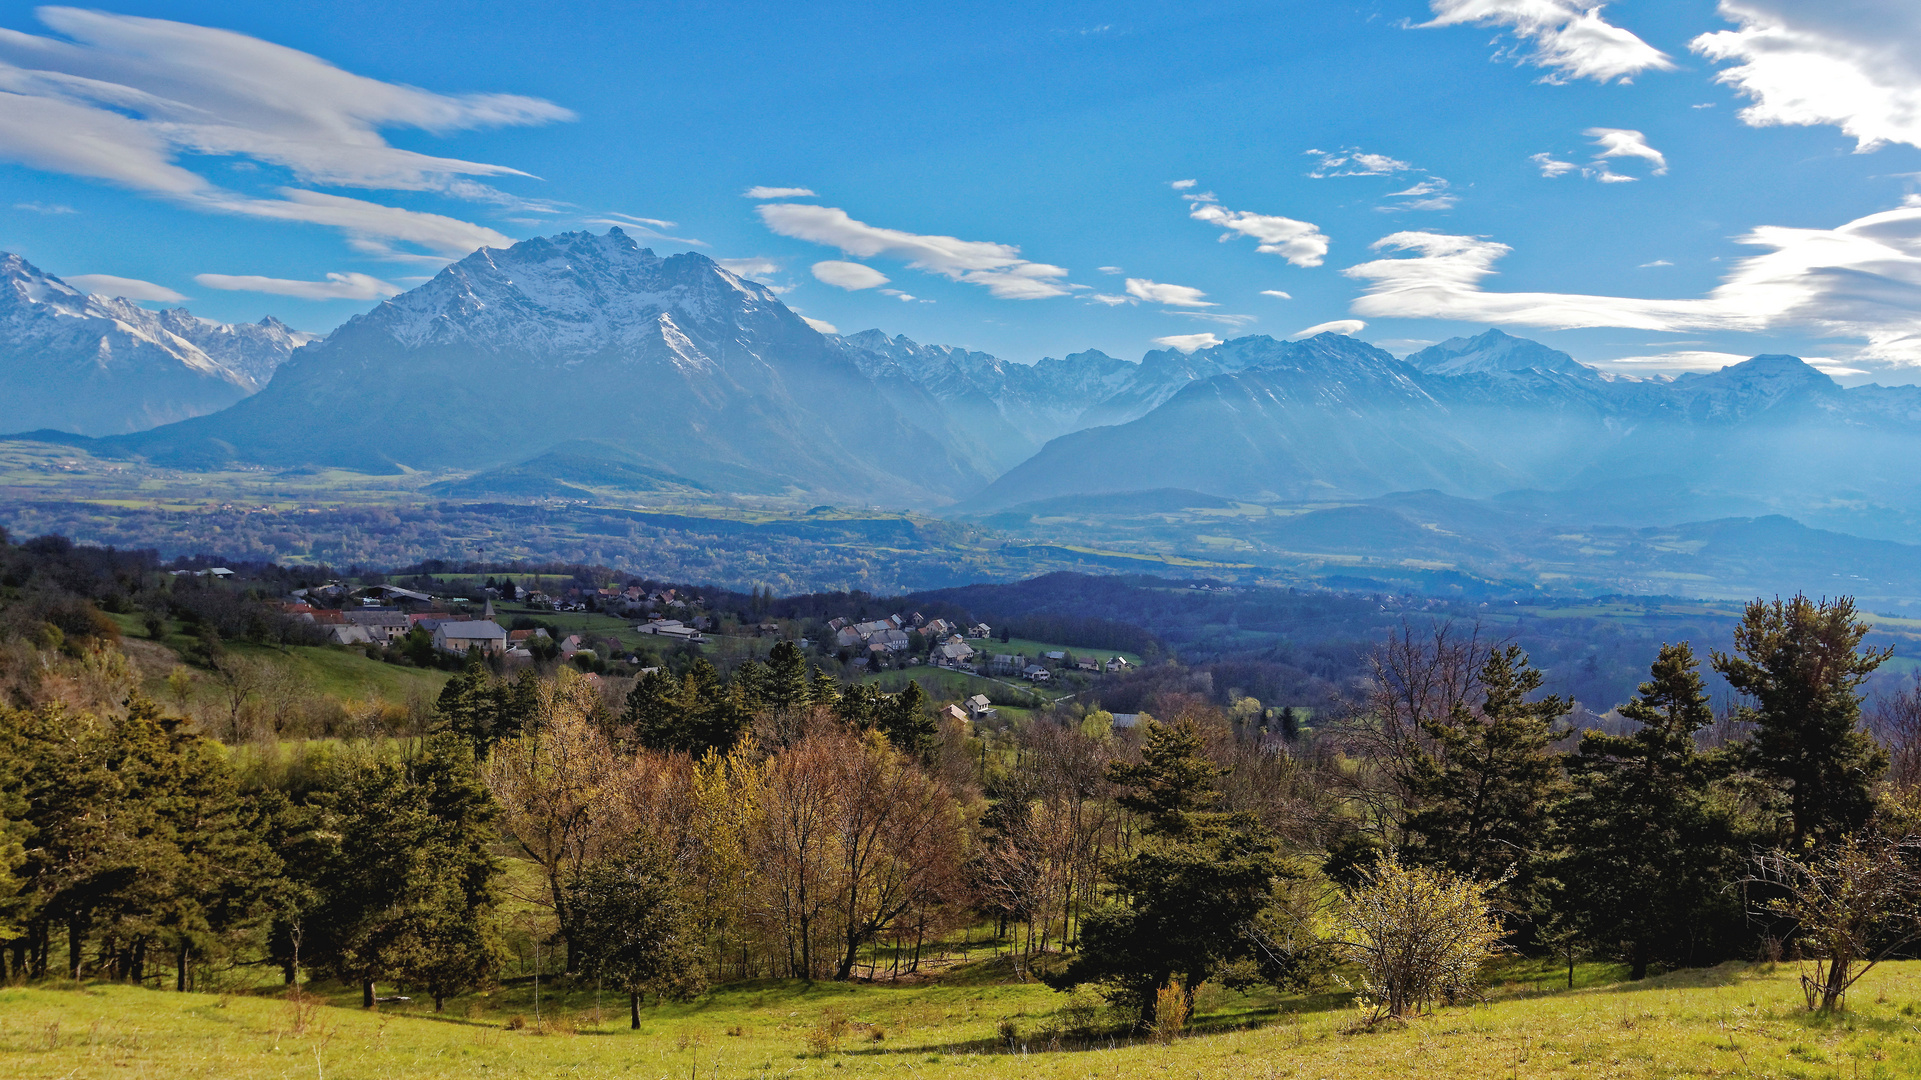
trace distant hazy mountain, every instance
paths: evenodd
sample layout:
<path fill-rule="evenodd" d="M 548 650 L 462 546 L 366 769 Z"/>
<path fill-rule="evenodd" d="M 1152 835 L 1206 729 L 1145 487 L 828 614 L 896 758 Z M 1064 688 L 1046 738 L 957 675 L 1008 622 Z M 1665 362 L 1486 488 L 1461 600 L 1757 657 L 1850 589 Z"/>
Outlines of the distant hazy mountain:
<path fill-rule="evenodd" d="M 890 337 L 877 329 L 835 339 L 854 363 L 871 378 L 886 385 L 901 383 L 917 386 L 936 401 L 945 416 L 977 439 L 996 474 L 1020 463 L 1049 440 L 1087 425 L 1081 419 L 1092 403 L 1103 401 L 1133 385 L 1140 366 L 1091 350 L 1027 365 L 960 348 L 919 344 L 903 336 Z"/>
<path fill-rule="evenodd" d="M 1612 379 L 1539 344 L 1491 331 L 1472 339 L 1455 339 L 1400 360 L 1354 339 L 1328 333 L 1299 343 L 1247 337 L 1193 354 L 1197 369 L 1225 352 L 1237 370 L 1189 383 L 1152 411 L 1126 424 L 1082 430 L 1057 440 L 966 502 L 965 509 L 981 512 L 1061 496 L 1176 488 L 1253 500 L 1347 500 L 1429 488 L 1462 498 L 1508 497 L 1555 510 L 1563 519 L 1639 526 L 1729 515 L 1789 514 L 1812 525 L 1886 539 L 1910 539 L 1921 520 L 1921 387 L 1845 388 L 1798 358 L 1766 355 L 1711 373 L 1667 381 Z"/>
<path fill-rule="evenodd" d="M 261 389 L 295 348 L 313 339 L 269 317 L 256 324 L 230 325 L 196 317 L 183 308 L 155 313 L 126 300 L 81 292 L 13 254 L 0 253 L 0 401 L 0 432 L 50 429 L 86 435 L 132 432 L 220 410 Z"/>
<path fill-rule="evenodd" d="M 446 268 L 430 282 L 358 316 L 287 364 L 265 391 L 224 412 L 118 441 L 126 450 L 187 464 L 232 458 L 275 464 L 323 463 L 383 471 L 403 466 L 487 468 L 518 461 L 562 484 L 577 482 L 579 449 L 543 460 L 554 445 L 593 439 L 620 449 L 623 471 L 738 492 L 818 491 L 898 504 L 936 503 L 977 488 L 991 477 L 970 448 L 944 440 L 940 405 L 912 384 L 882 395 L 847 355 L 758 284 L 737 277 L 700 254 L 658 257 L 615 228 L 605 235 L 577 232 L 480 251 Z M 501 482 L 533 483 L 526 468 Z"/>

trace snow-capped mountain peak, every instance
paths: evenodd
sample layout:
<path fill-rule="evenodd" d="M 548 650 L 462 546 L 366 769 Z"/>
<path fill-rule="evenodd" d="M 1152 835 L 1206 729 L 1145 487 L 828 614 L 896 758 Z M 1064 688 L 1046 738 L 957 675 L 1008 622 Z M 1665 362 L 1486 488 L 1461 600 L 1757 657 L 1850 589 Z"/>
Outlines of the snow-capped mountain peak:
<path fill-rule="evenodd" d="M 314 339 L 270 317 L 255 324 L 226 324 L 194 316 L 185 309 L 154 312 L 123 298 L 85 293 L 13 254 L 0 252 L 0 386 L 13 406 L 5 422 L 9 431 L 49 427 L 85 434 L 132 431 L 217 410 L 262 388 L 293 350 Z"/>

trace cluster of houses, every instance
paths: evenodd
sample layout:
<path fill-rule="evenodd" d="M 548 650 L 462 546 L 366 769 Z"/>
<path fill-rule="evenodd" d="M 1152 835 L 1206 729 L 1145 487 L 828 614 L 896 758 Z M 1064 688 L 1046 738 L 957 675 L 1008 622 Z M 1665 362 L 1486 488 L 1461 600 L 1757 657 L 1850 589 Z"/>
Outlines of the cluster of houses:
<path fill-rule="evenodd" d="M 986 623 L 964 626 L 943 618 L 929 619 L 917 612 L 907 616 L 897 614 L 869 621 L 835 618 L 826 625 L 833 635 L 832 648 L 838 651 L 855 653 L 855 666 L 865 666 L 908 654 L 912 650 L 913 636 L 917 632 L 928 649 L 929 662 L 940 667 L 970 670 L 976 652 L 967 639 L 983 640 L 991 637 L 991 629 Z"/>
<path fill-rule="evenodd" d="M 280 608 L 293 617 L 319 626 L 332 644 L 389 646 L 403 639 L 417 628 L 429 634 L 436 650 L 462 656 L 475 649 L 486 655 L 530 662 L 552 639 L 545 628 L 509 631 L 499 624 L 490 599 L 478 617 L 440 610 L 437 599 L 426 594 L 389 585 L 370 587 L 361 607 L 332 608 L 316 606 L 308 601 L 341 595 L 343 587 L 334 586 L 297 590 Z M 564 660 L 587 649 L 580 635 L 568 635 L 550 652 Z"/>

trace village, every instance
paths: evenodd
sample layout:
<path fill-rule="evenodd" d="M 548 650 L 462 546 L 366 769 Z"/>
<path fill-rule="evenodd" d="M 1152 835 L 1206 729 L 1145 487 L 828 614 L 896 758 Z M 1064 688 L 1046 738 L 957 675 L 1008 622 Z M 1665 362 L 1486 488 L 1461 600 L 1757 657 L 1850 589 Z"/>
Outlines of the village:
<path fill-rule="evenodd" d="M 575 582 L 524 589 L 508 578 L 486 577 L 483 584 L 462 582 L 354 585 L 338 582 L 292 592 L 278 606 L 288 617 L 313 626 L 328 644 L 367 650 L 370 656 L 449 666 L 476 655 L 498 669 L 555 661 L 574 664 L 584 672 L 638 675 L 660 666 L 664 650 L 756 653 L 755 639 L 791 640 L 821 668 L 852 679 L 918 670 L 972 678 L 953 685 L 976 690 L 940 710 L 953 719 L 972 722 L 998 717 L 998 709 L 984 689 L 1009 698 L 992 687 L 1058 688 L 1050 697 L 1075 690 L 1059 685 L 1066 676 L 1082 689 L 1097 678 L 1127 673 L 1137 662 L 1117 653 L 1017 644 L 990 625 L 913 612 L 875 617 L 835 616 L 823 622 L 751 620 L 736 613 L 717 613 L 693 592 L 632 582 L 590 587 Z M 213 567 L 198 574 L 222 580 L 230 573 Z"/>

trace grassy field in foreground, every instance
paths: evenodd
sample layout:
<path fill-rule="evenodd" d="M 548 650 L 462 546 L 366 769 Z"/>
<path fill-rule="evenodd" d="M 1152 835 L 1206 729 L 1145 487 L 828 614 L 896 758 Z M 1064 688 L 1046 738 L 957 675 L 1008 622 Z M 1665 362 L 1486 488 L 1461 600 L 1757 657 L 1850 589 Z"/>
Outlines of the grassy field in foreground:
<path fill-rule="evenodd" d="M 1885 1078 L 1921 1076 L 1920 962 L 1884 965 L 1858 985 L 1851 1012 L 1833 1020 L 1805 1014 L 1789 965 L 1770 971 L 1731 966 L 1555 993 L 1545 971 L 1496 989 L 1489 1004 L 1446 1008 L 1407 1026 L 1359 1030 L 1356 1011 L 1335 999 L 1258 999 L 1217 992 L 1205 995 L 1199 1031 L 1168 1046 L 1121 1038 L 1055 1041 L 1046 1028 L 1065 998 L 1033 984 L 950 982 L 907 987 L 765 983 L 725 988 L 695 1003 L 644 1008 L 642 1031 L 629 1032 L 623 998 L 606 994 L 597 1017 L 592 991 L 545 998 L 537 1025 L 529 986 L 456 1002 L 439 1017 L 419 1002 L 366 1012 L 331 997 L 296 1034 L 294 1010 L 277 998 L 173 993 L 106 985 L 0 990 L 0 1075 L 28 1080 L 105 1077 L 360 1080 L 469 1077 L 621 1076 L 711 1078 L 875 1075 L 1045 1078 L 1215 1076 L 1333 1080 L 1384 1077 L 1706 1077 Z M 839 1048 L 820 1054 L 807 1038 L 826 1014 L 850 1020 Z M 1004 1020 L 1019 1032 L 1011 1044 L 999 1034 Z"/>

